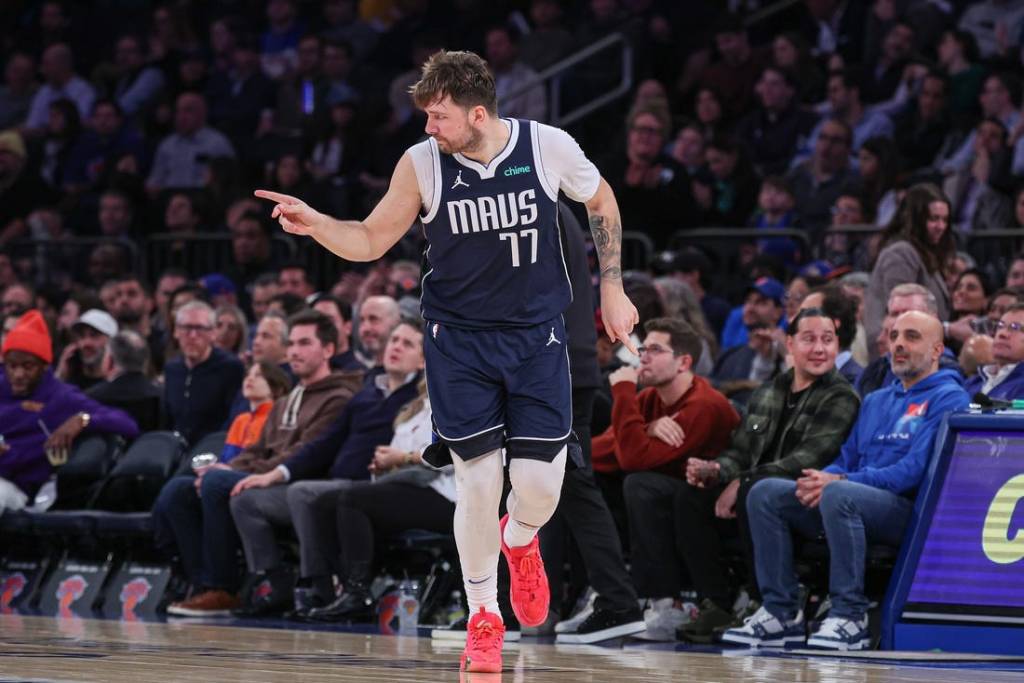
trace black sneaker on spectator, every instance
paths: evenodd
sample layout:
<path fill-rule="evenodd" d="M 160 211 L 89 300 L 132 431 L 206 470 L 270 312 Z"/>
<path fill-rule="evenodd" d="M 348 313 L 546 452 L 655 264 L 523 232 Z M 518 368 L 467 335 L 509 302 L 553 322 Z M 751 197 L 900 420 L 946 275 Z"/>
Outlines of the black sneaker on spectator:
<path fill-rule="evenodd" d="M 593 588 L 588 587 L 577 601 L 572 615 L 569 619 L 559 622 L 554 629 L 556 634 L 569 633 L 574 633 L 583 622 L 593 613 L 595 600 L 597 595 Z"/>
<path fill-rule="evenodd" d="M 642 614 L 637 607 L 619 611 L 596 609 L 581 623 L 573 633 L 561 633 L 556 636 L 556 643 L 571 644 L 588 644 L 616 638 L 634 635 L 645 631 L 646 625 Z"/>
<path fill-rule="evenodd" d="M 431 632 L 432 640 L 444 641 L 455 643 L 465 643 L 468 620 L 468 616 L 465 616 L 446 627 L 434 628 Z M 522 634 L 519 624 L 514 621 L 506 621 L 505 642 L 517 642 L 521 640 Z"/>

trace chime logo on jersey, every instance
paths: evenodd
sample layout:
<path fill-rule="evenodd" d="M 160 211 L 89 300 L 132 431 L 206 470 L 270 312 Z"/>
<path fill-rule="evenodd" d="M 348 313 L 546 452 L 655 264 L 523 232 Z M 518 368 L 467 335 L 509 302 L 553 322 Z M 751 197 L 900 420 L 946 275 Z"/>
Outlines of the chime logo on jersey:
<path fill-rule="evenodd" d="M 452 234 L 464 234 L 511 228 L 522 225 L 528 225 L 537 221 L 538 215 L 535 189 L 529 189 L 518 192 L 511 192 L 500 194 L 495 197 L 487 196 L 448 201 L 447 208 Z"/>

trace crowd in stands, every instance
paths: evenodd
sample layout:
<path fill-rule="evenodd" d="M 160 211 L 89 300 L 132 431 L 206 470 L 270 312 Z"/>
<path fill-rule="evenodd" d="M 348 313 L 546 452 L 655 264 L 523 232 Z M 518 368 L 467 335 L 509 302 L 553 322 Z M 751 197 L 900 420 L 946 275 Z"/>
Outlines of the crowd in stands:
<path fill-rule="evenodd" d="M 417 224 L 387 256 L 372 264 L 335 263 L 316 246 L 284 238 L 250 191 L 261 186 L 294 195 L 337 217 L 361 218 L 376 204 L 401 153 L 425 134 L 408 92 L 425 58 L 437 49 L 473 49 L 487 58 L 496 77 L 501 115 L 549 121 L 617 84 L 617 59 L 601 56 L 571 68 L 554 102 L 535 76 L 583 46 L 619 31 L 633 50 L 631 95 L 568 127 L 616 192 L 625 232 L 643 234 L 657 251 L 624 266 L 626 291 L 639 310 L 638 358 L 608 339 L 593 305 L 582 316 L 601 375 L 574 374 L 589 404 L 579 425 L 603 499 L 591 517 L 610 527 L 579 548 L 592 576 L 628 558 L 630 575 L 614 598 L 644 601 L 648 636 L 764 646 L 804 640 L 808 623 L 795 570 L 792 534 L 829 540 L 831 612 L 810 637 L 819 648 L 860 648 L 869 642 L 864 574 L 867 544 L 899 545 L 942 417 L 981 393 L 992 399 L 1024 398 L 1024 255 L 1014 256 L 1024 224 L 1024 0 L 804 0 L 755 21 L 747 14 L 772 3 L 607 0 L 403 1 L 100 2 L 93 12 L 76 2 L 5 2 L 0 105 L 0 515 L 30 506 L 81 435 L 176 431 L 191 445 L 215 431 L 228 433 L 216 463 L 171 477 L 155 501 L 156 544 L 177 562 L 192 590 L 167 609 L 174 615 L 281 614 L 322 622 L 368 616 L 378 542 L 411 527 L 451 534 L 455 492 L 451 475 L 421 462 L 431 438 L 430 408 L 422 378 L 424 331 L 418 313 L 423 228 Z M 582 243 L 571 270 L 592 284 L 595 260 Z M 299 567 L 290 567 L 279 547 L 288 536 L 298 538 Z M 551 628 L 572 606 L 568 591 L 554 599 Z M 693 228 L 720 228 L 715 239 L 687 239 Z"/>

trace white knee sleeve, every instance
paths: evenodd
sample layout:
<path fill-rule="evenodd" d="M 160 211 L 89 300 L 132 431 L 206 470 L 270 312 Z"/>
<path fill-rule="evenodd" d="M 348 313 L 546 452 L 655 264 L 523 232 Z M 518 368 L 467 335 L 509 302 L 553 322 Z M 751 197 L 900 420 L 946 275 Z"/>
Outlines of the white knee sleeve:
<path fill-rule="evenodd" d="M 510 519 L 524 525 L 536 528 L 543 526 L 552 516 L 559 502 L 565 467 L 567 450 L 564 446 L 550 464 L 537 460 L 518 458 L 512 460 L 510 466 L 510 479 L 512 488 L 507 503 Z"/>

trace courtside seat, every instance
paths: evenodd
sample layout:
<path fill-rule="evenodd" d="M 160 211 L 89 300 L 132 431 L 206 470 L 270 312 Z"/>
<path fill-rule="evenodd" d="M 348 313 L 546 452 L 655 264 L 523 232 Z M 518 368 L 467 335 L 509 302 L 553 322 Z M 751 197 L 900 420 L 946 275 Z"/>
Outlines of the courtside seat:
<path fill-rule="evenodd" d="M 94 509 L 115 512 L 148 512 L 152 507 L 163 485 L 177 469 L 187 445 L 183 437 L 176 432 L 158 431 L 142 434 L 117 461 L 104 483 L 94 505 Z"/>
<path fill-rule="evenodd" d="M 153 533 L 153 521 L 151 512 L 133 512 L 121 513 L 101 511 L 89 511 L 85 513 L 94 519 L 96 526 L 96 532 L 99 537 L 103 538 L 136 536 L 150 538 Z"/>
<path fill-rule="evenodd" d="M 195 444 L 191 446 L 181 459 L 175 474 L 177 475 L 192 474 L 191 461 L 195 455 L 205 453 L 215 453 L 219 458 L 224 449 L 224 445 L 227 435 L 227 431 L 219 431 L 205 435 Z"/>
<path fill-rule="evenodd" d="M 17 511 L 7 511 L 0 515 L 0 534 L 8 535 L 30 536 L 33 532 L 33 519 L 31 514 L 23 510 Z"/>
<path fill-rule="evenodd" d="M 810 563 L 823 564 L 827 573 L 829 554 L 827 542 L 824 538 L 805 541 L 801 546 L 799 554 L 800 559 Z M 885 545 L 877 544 L 868 546 L 867 561 L 869 568 L 890 568 L 894 565 L 900 549 Z"/>
<path fill-rule="evenodd" d="M 389 546 L 395 550 L 414 550 L 441 553 L 455 550 L 455 539 L 453 535 L 444 534 L 418 529 L 410 529 L 397 535 L 390 540 Z"/>
<path fill-rule="evenodd" d="M 70 539 L 83 539 L 95 535 L 96 523 L 85 511 L 61 510 L 56 511 L 36 512 L 29 512 L 34 532 L 41 535 L 64 537 Z"/>
<path fill-rule="evenodd" d="M 125 441 L 118 435 L 91 435 L 76 442 L 67 463 L 57 470 L 57 498 L 50 510 L 73 510 L 89 507 L 101 483 L 114 467 L 117 458 L 124 449 Z"/>
<path fill-rule="evenodd" d="M 57 496 L 52 506 L 46 511 L 23 510 L 16 512 L 8 512 L 0 517 L 0 531 L 6 534 L 28 536 L 39 534 L 50 536 L 82 537 L 91 534 L 95 527 L 93 521 L 78 516 L 78 509 L 87 507 L 101 483 L 113 467 L 117 456 L 125 443 L 121 437 L 110 435 L 91 435 L 76 441 L 66 463 L 58 469 L 56 482 Z"/>

